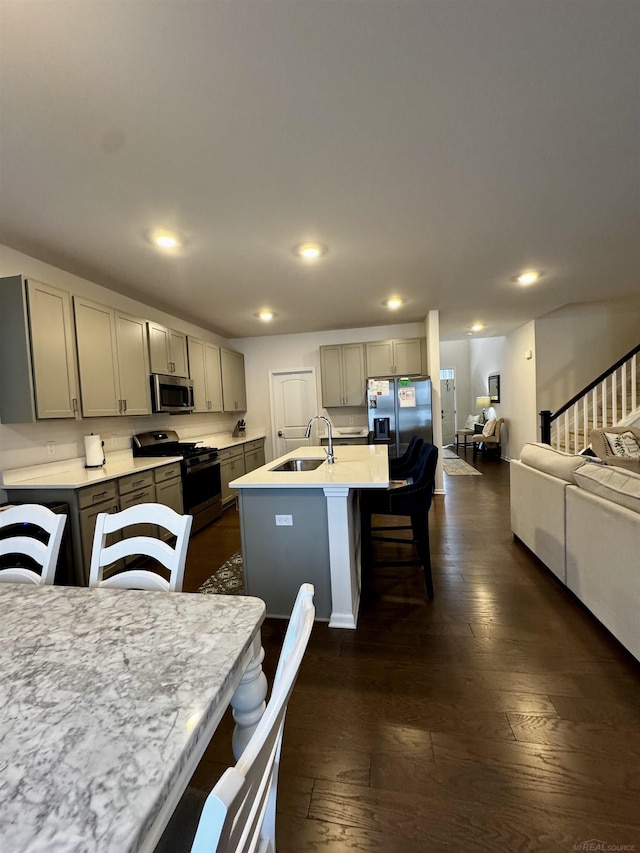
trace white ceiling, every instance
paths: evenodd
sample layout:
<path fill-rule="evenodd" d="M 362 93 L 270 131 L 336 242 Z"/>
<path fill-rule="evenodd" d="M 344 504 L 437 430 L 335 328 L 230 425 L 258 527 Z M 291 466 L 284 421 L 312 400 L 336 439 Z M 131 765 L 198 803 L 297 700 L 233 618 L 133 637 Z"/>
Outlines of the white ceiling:
<path fill-rule="evenodd" d="M 46 0 L 0 0 L 0 242 L 231 337 L 304 332 L 422 320 L 430 309 L 440 309 L 442 338 L 463 337 L 474 321 L 486 322 L 485 334 L 498 335 L 566 303 L 637 295 L 640 288 L 640 3 L 635 0 Z M 155 225 L 178 230 L 189 240 L 173 258 L 150 247 L 144 233 Z M 290 248 L 304 240 L 318 240 L 330 248 L 323 261 L 308 266 L 293 256 Z M 510 278 L 527 266 L 547 272 L 537 286 L 520 288 Z M 404 297 L 405 306 L 391 315 L 381 303 L 392 293 Z M 278 315 L 268 327 L 254 317 L 265 306 Z"/>

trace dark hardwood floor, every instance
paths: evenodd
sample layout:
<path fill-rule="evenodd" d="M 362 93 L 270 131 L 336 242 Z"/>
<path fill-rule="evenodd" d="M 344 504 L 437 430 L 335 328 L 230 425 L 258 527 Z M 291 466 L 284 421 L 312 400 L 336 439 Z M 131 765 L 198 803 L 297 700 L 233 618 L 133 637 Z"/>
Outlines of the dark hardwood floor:
<path fill-rule="evenodd" d="M 428 603 L 420 568 L 378 569 L 366 580 L 358 629 L 347 632 L 317 622 L 289 708 L 285 729 L 279 787 L 277 836 L 279 852 L 438 853 L 445 851 L 534 851 L 567 853 L 579 849 L 640 850 L 640 667 L 523 546 L 513 540 L 509 523 L 509 464 L 479 456 L 476 465 L 483 477 L 445 476 L 446 496 L 435 496 L 430 515 L 435 600 Z M 184 589 L 194 590 L 239 547 L 238 517 L 233 507 L 212 527 L 195 537 L 190 548 Z M 230 749 L 231 718 L 228 714 L 192 780 L 192 785 L 207 792 L 233 758 Z M 285 624 L 269 619 L 263 630 L 266 673 L 271 683 Z M 610 847 L 590 848 L 576 846 L 595 839 Z"/>

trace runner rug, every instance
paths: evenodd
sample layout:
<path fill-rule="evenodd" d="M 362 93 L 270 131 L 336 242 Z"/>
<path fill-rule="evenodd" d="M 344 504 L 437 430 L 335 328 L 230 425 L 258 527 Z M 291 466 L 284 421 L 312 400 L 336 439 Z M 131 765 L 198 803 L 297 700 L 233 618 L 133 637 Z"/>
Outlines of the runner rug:
<path fill-rule="evenodd" d="M 227 594 L 244 595 L 244 579 L 242 554 L 239 552 L 230 557 L 208 580 L 206 580 L 198 590 L 199 593 L 210 594 Z"/>
<path fill-rule="evenodd" d="M 460 458 L 446 446 L 443 450 L 443 469 L 446 474 L 451 476 L 470 475 L 468 476 L 481 475 L 481 472 L 477 470 Z"/>

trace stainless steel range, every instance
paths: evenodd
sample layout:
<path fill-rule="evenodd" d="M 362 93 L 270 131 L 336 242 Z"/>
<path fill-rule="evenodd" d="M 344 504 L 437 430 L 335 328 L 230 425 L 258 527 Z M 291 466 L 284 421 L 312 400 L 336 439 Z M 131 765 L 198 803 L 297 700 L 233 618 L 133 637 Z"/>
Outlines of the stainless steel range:
<path fill-rule="evenodd" d="M 222 510 L 220 466 L 217 448 L 199 446 L 198 442 L 180 442 L 176 432 L 172 430 L 150 431 L 133 436 L 133 455 L 137 457 L 151 457 L 182 456 L 181 465 L 184 511 L 193 515 L 192 534 L 221 516 Z"/>

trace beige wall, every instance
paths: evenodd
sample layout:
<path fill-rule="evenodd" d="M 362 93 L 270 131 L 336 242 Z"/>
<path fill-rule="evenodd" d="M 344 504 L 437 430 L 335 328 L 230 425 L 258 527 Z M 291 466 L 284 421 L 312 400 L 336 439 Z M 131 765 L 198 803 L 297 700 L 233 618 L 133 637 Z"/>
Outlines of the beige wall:
<path fill-rule="evenodd" d="M 536 354 L 537 410 L 547 409 L 554 411 L 565 403 L 640 342 L 640 297 L 636 301 L 589 303 L 568 305 L 537 320 L 535 326 Z"/>
<path fill-rule="evenodd" d="M 535 326 L 534 322 L 530 322 L 510 333 L 505 340 L 503 373 L 501 377 L 501 397 L 505 401 L 504 407 L 506 422 L 506 442 L 502 453 L 508 458 L 519 458 L 521 449 L 526 442 L 539 441 L 538 412 L 536 404 L 536 371 Z"/>

